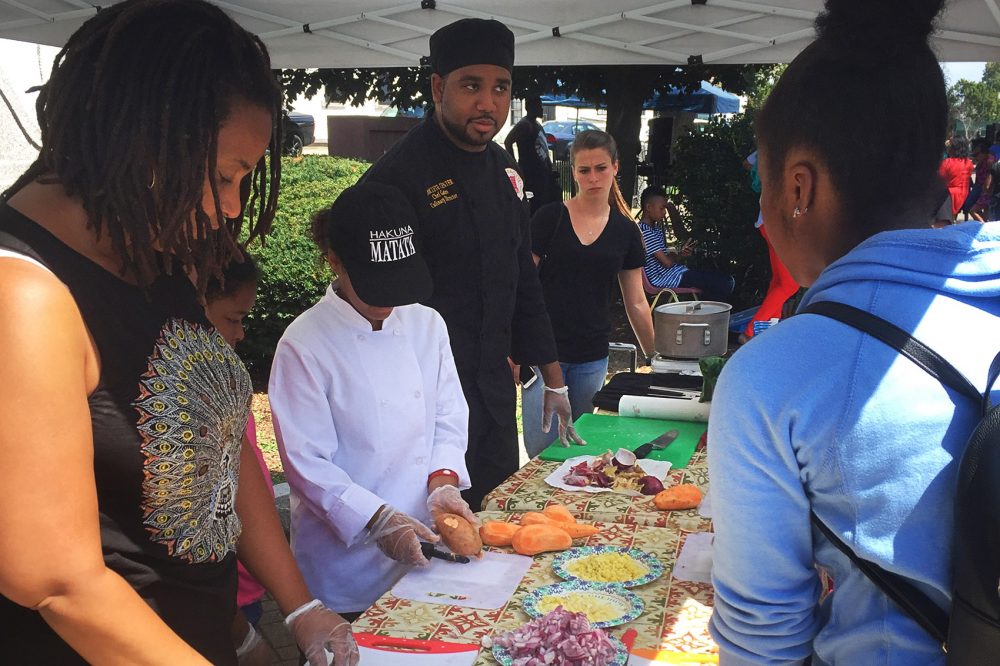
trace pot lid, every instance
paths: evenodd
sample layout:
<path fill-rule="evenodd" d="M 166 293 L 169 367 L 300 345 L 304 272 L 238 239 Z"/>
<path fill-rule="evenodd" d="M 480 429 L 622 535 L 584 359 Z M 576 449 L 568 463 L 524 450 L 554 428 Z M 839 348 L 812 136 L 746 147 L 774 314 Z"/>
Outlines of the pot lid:
<path fill-rule="evenodd" d="M 733 308 L 730 304 L 712 301 L 688 301 L 659 305 L 655 308 L 654 312 L 659 313 L 675 315 L 709 315 L 729 312 Z"/>

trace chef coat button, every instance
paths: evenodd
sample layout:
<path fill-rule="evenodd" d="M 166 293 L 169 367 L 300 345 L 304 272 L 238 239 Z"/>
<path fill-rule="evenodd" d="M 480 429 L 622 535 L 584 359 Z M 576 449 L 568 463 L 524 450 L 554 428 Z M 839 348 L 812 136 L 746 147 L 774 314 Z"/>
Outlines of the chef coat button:
<path fill-rule="evenodd" d="M 418 390 L 414 392 L 414 397 L 418 399 L 422 396 L 422 395 L 421 391 Z"/>
<path fill-rule="evenodd" d="M 388 401 L 383 399 L 383 400 L 380 401 L 380 406 L 385 407 L 388 405 Z"/>
<path fill-rule="evenodd" d="M 425 463 L 425 458 L 423 457 L 417 457 L 415 461 L 417 463 L 416 464 L 420 465 Z"/>
<path fill-rule="evenodd" d="M 393 330 L 393 335 L 397 336 L 401 335 L 401 331 L 397 328 L 396 328 L 394 329 Z"/>
<path fill-rule="evenodd" d="M 361 334 L 358 334 L 357 337 L 358 341 L 362 341 L 361 342 L 365 341 L 365 336 Z"/>

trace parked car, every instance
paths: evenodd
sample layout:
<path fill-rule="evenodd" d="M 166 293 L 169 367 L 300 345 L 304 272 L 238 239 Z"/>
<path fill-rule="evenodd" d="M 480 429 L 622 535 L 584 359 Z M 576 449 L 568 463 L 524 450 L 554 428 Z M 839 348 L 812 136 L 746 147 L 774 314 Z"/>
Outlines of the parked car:
<path fill-rule="evenodd" d="M 283 114 L 283 130 L 284 134 L 282 151 L 284 155 L 297 157 L 301 155 L 304 146 L 312 144 L 315 139 L 315 120 L 312 115 L 293 111 Z"/>
<path fill-rule="evenodd" d="M 569 160 L 569 145 L 577 133 L 586 130 L 598 130 L 602 129 L 593 123 L 586 121 L 558 121 L 552 120 L 542 124 L 549 146 L 552 151 L 555 160 Z"/>

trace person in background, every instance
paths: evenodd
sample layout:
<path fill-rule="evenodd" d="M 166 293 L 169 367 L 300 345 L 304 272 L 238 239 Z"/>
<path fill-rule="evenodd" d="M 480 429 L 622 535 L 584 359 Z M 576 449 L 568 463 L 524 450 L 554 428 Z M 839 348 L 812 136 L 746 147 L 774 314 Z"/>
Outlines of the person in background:
<path fill-rule="evenodd" d="M 545 386 L 543 423 L 558 415 L 561 442 L 579 442 L 538 277 L 531 257 L 530 222 L 522 178 L 509 154 L 493 141 L 509 112 L 515 37 L 507 27 L 495 20 L 464 19 L 441 28 L 430 37 L 431 87 L 435 110 L 391 148 L 362 178 L 362 182 L 384 182 L 402 190 L 420 221 L 423 256 L 431 272 L 434 289 L 423 303 L 439 311 L 447 324 L 458 372 L 470 412 L 467 461 L 472 487 L 464 494 L 470 505 L 478 508 L 484 496 L 514 473 L 519 465 L 519 446 L 515 414 L 516 396 L 508 361 L 540 367 Z"/>
<path fill-rule="evenodd" d="M 786 302 L 798 292 L 799 287 L 777 255 L 769 239 L 764 223 L 763 214 L 759 212 L 755 225 L 764 239 L 767 246 L 771 277 L 763 300 L 740 336 L 740 342 L 744 343 L 755 335 L 755 322 L 769 322 L 774 319 L 781 319 Z M 754 151 L 744 159 L 744 167 L 748 170 L 751 180 L 751 189 L 759 194 L 761 190 L 758 162 L 758 152 Z"/>
<path fill-rule="evenodd" d="M 959 461 L 979 414 L 979 405 L 952 391 L 887 345 L 833 318 L 800 312 L 738 350 L 722 370 L 712 403 L 708 451 L 715 533 L 712 572 L 715 595 L 710 630 L 720 649 L 720 664 L 943 664 L 942 646 L 898 607 L 811 523 L 811 511 L 860 557 L 904 578 L 926 593 L 947 614 L 951 606 L 951 542 Z M 940 353 L 982 392 L 1000 340 L 1000 225 L 970 223 L 930 229 L 931 217 L 944 197 L 938 172 L 948 113 L 945 80 L 929 41 L 942 0 L 827 1 L 817 21 L 817 38 L 790 63 L 756 118 L 764 221 L 773 247 L 796 281 L 808 287 L 801 308 L 823 301 L 838 302 L 881 317 Z M 855 110 L 862 105 L 881 110 L 858 124 Z M 823 596 L 820 570 L 833 579 L 833 592 Z"/>
<path fill-rule="evenodd" d="M 576 135 L 570 151 L 574 179 L 578 187 L 578 194 L 565 203 L 554 203 L 540 209 L 532 218 L 532 253 L 539 272 L 546 303 L 556 340 L 559 360 L 567 386 L 574 419 L 593 410 L 592 397 L 603 385 L 607 375 L 611 309 L 614 281 L 618 282 L 628 317 L 645 356 L 652 355 L 654 348 L 653 323 L 643 288 L 641 274 L 644 256 L 642 237 L 617 186 L 618 152 L 614 139 L 603 131 L 587 130 Z M 537 456 L 554 438 L 543 431 L 540 419 L 543 389 L 536 383 L 522 390 L 522 420 L 525 446 L 529 457 Z"/>
<path fill-rule="evenodd" d="M 662 225 L 665 218 L 669 213 L 671 226 L 675 237 L 682 228 L 679 211 L 660 186 L 649 186 L 640 194 L 640 206 L 639 227 L 644 243 L 645 250 L 644 269 L 648 280 L 654 287 L 672 289 L 677 287 L 701 289 L 703 300 L 726 301 L 732 293 L 735 286 L 734 278 L 719 271 L 691 268 L 682 263 L 682 258 L 690 256 L 697 244 L 689 238 L 679 250 L 667 247 Z"/>
<path fill-rule="evenodd" d="M 972 141 L 972 160 L 975 165 L 975 183 L 969 197 L 973 201 L 969 207 L 969 214 L 975 221 L 986 222 L 990 216 L 990 208 L 993 191 L 994 166 L 998 163 L 989 150 L 990 144 L 985 138 L 978 138 Z"/>
<path fill-rule="evenodd" d="M 282 96 L 263 44 L 212 4 L 195 0 L 129 0 L 104 7 L 69 37 L 36 104 L 43 145 L 38 157 L 3 195 L 0 208 L 0 344 L 6 353 L 0 372 L 0 466 L 5 480 L 4 509 L 0 514 L 0 614 L 5 662 L 21 664 L 237 664 L 230 629 L 236 609 L 237 555 L 272 594 L 312 665 L 326 664 L 324 649 L 334 652 L 339 666 L 358 663 L 349 623 L 314 601 L 296 566 L 245 433 L 251 398 L 250 377 L 230 346 L 206 319 L 199 295 L 236 253 L 241 226 L 250 239 L 266 234 L 275 213 L 281 161 L 264 158 L 279 153 Z"/>
<path fill-rule="evenodd" d="M 947 147 L 947 156 L 942 162 L 939 168 L 939 174 L 951 196 L 952 206 L 952 217 L 956 218 L 969 194 L 971 177 L 974 170 L 974 163 L 969 159 L 968 142 L 959 137 L 953 137 Z"/>
<path fill-rule="evenodd" d="M 512 127 L 504 141 L 504 145 L 512 157 L 516 157 L 523 177 L 525 190 L 533 195 L 529 200 L 530 209 L 532 213 L 548 203 L 561 199 L 561 194 L 553 178 L 553 172 L 548 143 L 540 119 L 543 115 L 542 103 L 538 95 L 533 95 L 525 98 L 525 116 Z M 517 154 L 513 151 L 516 144 Z"/>
<path fill-rule="evenodd" d="M 220 278 L 211 278 L 205 293 L 205 312 L 208 320 L 233 349 L 245 337 L 244 320 L 253 307 L 260 273 L 255 261 L 247 252 L 241 251 L 224 269 Z M 234 618 L 232 630 L 234 643 L 240 666 L 267 666 L 275 656 L 270 648 L 263 640 L 257 630 L 262 613 L 262 599 L 266 592 L 265 588 L 251 575 L 241 563 L 237 562 L 238 577 L 237 598 L 238 609 Z M 256 428 L 252 411 L 248 419 L 245 433 L 259 464 L 266 484 L 273 494 L 269 472 L 261 450 L 257 445 Z"/>
<path fill-rule="evenodd" d="M 478 528 L 479 522 L 459 493 L 471 485 L 465 462 L 468 431 L 468 413 L 443 318 L 434 310 L 418 303 L 431 295 L 432 278 L 421 253 L 419 219 L 401 191 L 373 181 L 347 188 L 328 209 L 314 215 L 311 235 L 337 278 L 319 302 L 294 320 L 277 344 L 270 381 L 269 396 L 279 449 L 292 493 L 292 548 L 308 582 L 326 604 L 352 619 L 368 608 L 411 567 L 427 565 L 420 542 L 436 542 L 438 538 L 428 525 L 436 512 L 458 513 Z"/>

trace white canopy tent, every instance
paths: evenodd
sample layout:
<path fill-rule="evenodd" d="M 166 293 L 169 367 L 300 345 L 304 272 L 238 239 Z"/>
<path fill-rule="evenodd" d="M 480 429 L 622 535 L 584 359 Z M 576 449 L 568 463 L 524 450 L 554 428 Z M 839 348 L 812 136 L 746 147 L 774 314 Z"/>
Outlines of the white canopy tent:
<path fill-rule="evenodd" d="M 422 0 L 213 0 L 268 44 L 276 68 L 332 67 L 337 68 L 415 66 L 427 52 L 428 36 L 439 27 L 463 17 L 496 18 L 516 32 L 518 65 L 745 63 L 788 62 L 813 38 L 812 22 L 822 7 L 822 0 L 671 0 L 653 3 L 649 0 L 575 0 L 571 2 L 555 0 L 459 0 L 452 2 Z M 933 42 L 941 61 L 1000 61 L 1000 0 L 950 0 Z M 81 0 L 0 0 L 0 37 L 60 46 L 82 22 L 115 0 L 97 2 Z M 885 39 L 893 39 L 892 26 L 886 26 Z"/>

